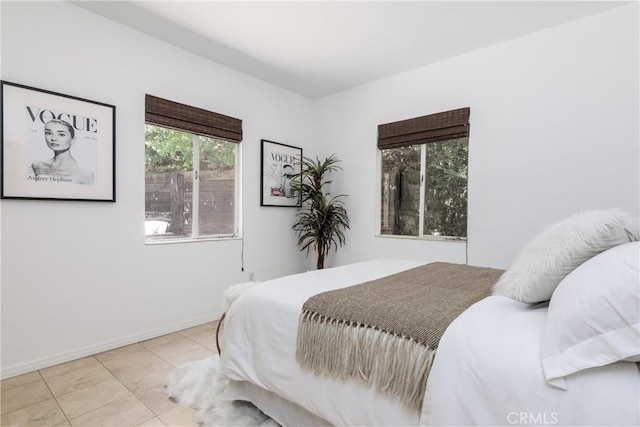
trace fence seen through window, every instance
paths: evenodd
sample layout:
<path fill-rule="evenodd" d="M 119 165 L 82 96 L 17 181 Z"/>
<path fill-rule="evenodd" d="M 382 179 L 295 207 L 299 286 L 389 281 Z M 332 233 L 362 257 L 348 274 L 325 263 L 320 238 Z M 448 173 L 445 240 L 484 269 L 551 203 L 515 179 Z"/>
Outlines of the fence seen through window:
<path fill-rule="evenodd" d="M 147 124 L 145 131 L 145 233 L 148 240 L 152 240 L 233 236 L 237 234 L 236 208 L 237 186 L 237 144 L 220 139 L 202 136 L 163 127 Z"/>

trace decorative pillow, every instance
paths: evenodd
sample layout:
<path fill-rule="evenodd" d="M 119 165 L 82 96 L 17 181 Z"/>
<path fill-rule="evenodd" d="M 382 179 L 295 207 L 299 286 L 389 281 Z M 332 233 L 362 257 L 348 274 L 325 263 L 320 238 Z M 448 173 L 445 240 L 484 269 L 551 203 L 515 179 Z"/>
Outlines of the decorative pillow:
<path fill-rule="evenodd" d="M 542 341 L 542 365 L 547 382 L 564 389 L 564 376 L 586 369 L 606 365 L 619 361 L 640 361 L 640 242 L 634 242 L 615 247 L 604 252 L 587 261 L 572 272 L 559 284 L 550 301 Z"/>
<path fill-rule="evenodd" d="M 633 218 L 617 210 L 599 211 L 586 212 L 558 222 L 536 237 L 523 248 L 510 268 L 503 274 L 494 287 L 494 295 L 503 295 L 527 303 L 536 303 L 546 301 L 550 299 L 556 287 L 564 277 L 588 259 L 612 247 L 633 241 L 637 241 L 640 234 L 638 218 Z"/>
<path fill-rule="evenodd" d="M 232 303 L 246 291 L 260 282 L 249 281 L 244 283 L 236 284 L 229 287 L 224 291 L 223 298 L 224 298 L 223 305 L 223 311 L 226 312 L 230 307 Z"/>

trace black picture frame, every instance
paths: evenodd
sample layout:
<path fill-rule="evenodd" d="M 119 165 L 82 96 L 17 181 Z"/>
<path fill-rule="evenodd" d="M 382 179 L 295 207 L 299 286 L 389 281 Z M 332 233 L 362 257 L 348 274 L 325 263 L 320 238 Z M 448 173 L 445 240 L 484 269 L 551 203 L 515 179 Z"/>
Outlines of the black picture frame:
<path fill-rule="evenodd" d="M 299 197 L 293 197 L 290 184 L 290 179 L 285 176 L 300 173 L 302 154 L 302 148 L 267 140 L 261 139 L 261 191 L 260 206 L 299 207 L 300 203 Z"/>
<path fill-rule="evenodd" d="M 2 100 L 2 115 L 0 119 L 1 144 L 0 148 L 2 181 L 0 199 L 29 199 L 116 202 L 116 166 L 115 155 L 116 107 L 113 105 L 6 81 L 0 81 L 0 96 Z"/>

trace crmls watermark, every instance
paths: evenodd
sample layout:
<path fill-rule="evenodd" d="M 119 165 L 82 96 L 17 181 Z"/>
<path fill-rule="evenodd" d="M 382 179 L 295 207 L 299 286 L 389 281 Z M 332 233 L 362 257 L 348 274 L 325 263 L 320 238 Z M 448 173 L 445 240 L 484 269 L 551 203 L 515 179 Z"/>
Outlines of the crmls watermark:
<path fill-rule="evenodd" d="M 548 412 L 527 412 L 523 411 L 521 412 L 509 412 L 507 416 L 507 420 L 509 424 L 516 425 L 520 424 L 523 425 L 554 425 L 558 423 L 558 414 L 555 412 L 546 413 Z"/>

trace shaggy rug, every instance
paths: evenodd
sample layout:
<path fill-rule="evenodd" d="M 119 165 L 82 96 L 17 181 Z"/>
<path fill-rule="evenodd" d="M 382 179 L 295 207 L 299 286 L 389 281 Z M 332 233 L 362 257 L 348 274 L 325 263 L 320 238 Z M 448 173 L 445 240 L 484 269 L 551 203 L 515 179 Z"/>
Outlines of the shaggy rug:
<path fill-rule="evenodd" d="M 165 380 L 165 391 L 168 396 L 179 405 L 193 408 L 197 410 L 196 421 L 206 427 L 220 426 L 265 427 L 279 427 L 278 423 L 269 418 L 250 403 L 237 401 L 232 402 L 223 400 L 223 392 L 229 380 L 222 374 L 219 365 L 219 356 L 215 355 L 204 360 L 187 363 L 172 371 Z"/>

